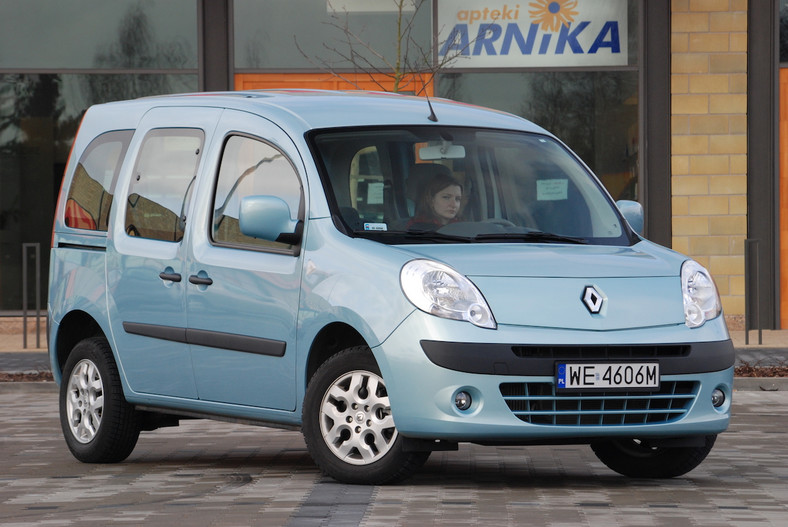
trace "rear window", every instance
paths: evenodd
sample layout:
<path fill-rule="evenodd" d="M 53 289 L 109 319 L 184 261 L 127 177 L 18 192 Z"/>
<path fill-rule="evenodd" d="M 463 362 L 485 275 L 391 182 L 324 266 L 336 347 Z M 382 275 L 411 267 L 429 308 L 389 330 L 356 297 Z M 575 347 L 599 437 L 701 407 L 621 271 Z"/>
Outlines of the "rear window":
<path fill-rule="evenodd" d="M 108 218 L 113 200 L 115 182 L 133 133 L 132 129 L 104 133 L 93 140 L 84 152 L 79 161 L 68 193 L 65 210 L 65 225 L 72 228 L 96 231 L 107 231 Z"/>

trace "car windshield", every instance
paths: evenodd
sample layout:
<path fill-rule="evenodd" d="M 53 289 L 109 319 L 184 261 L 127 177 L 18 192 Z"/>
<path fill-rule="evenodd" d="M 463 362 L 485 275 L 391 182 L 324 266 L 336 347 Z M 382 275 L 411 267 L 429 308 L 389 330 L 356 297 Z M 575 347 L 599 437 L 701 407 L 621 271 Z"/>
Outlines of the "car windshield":
<path fill-rule="evenodd" d="M 550 136 L 521 132 L 470 128 L 429 126 L 327 130 L 314 131 L 310 136 L 322 174 L 323 184 L 331 200 L 336 225 L 349 235 L 368 238 L 391 244 L 427 243 L 576 243 L 630 245 L 635 239 L 619 212 L 597 180 L 572 153 Z"/>

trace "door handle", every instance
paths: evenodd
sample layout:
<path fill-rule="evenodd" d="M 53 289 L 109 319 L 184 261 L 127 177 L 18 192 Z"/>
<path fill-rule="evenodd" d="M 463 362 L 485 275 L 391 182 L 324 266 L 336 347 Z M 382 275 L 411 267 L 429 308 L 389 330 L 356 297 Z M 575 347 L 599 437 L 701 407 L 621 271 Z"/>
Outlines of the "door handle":
<path fill-rule="evenodd" d="M 180 274 L 176 273 L 160 272 L 159 276 L 162 280 L 174 282 L 176 283 L 181 282 L 182 278 Z"/>
<path fill-rule="evenodd" d="M 203 285 L 208 286 L 213 284 L 213 280 L 208 277 L 203 277 L 196 275 L 191 275 L 189 278 L 189 282 L 196 285 Z"/>

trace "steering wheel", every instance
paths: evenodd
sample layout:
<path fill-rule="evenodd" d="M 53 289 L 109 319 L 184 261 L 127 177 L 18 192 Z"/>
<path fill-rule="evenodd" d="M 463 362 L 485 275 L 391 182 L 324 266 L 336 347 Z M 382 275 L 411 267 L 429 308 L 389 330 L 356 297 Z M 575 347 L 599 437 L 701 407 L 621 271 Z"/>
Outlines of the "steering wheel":
<path fill-rule="evenodd" d="M 481 221 L 485 223 L 496 225 L 503 227 L 515 227 L 516 225 L 512 222 L 508 220 L 501 218 L 489 218 Z"/>

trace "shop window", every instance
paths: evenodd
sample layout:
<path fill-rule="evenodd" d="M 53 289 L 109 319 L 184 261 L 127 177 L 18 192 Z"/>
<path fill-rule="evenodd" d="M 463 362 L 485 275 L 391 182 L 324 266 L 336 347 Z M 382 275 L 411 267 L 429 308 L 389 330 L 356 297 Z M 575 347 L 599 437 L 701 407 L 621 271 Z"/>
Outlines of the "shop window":
<path fill-rule="evenodd" d="M 198 1 L 194 0 L 83 0 L 79 2 L 54 2 L 50 0 L 3 0 L 0 26 L 0 68 L 51 69 L 82 69 L 89 68 L 112 69 L 196 69 L 198 65 L 197 16 Z"/>
<path fill-rule="evenodd" d="M 784 63 L 788 62 L 788 0 L 780 0 L 779 23 L 780 37 L 780 44 L 779 48 L 780 54 L 780 62 Z"/>
<path fill-rule="evenodd" d="M 40 243 L 41 247 L 48 247 L 51 240 L 53 217 L 69 152 L 84 111 L 90 105 L 109 101 L 157 94 L 190 92 L 198 89 L 197 73 L 164 74 L 127 72 L 108 74 L 93 71 L 82 73 L 36 74 L 0 73 L 0 128 L 3 132 L 0 136 L 0 254 L 18 254 L 21 243 Z M 22 305 L 22 261 L 18 258 L 0 259 L 0 310 L 19 310 Z M 23 42 L 9 48 L 2 44 L 5 33 L 0 29 L 0 47 L 3 51 L 0 63 L 4 64 L 19 53 L 27 52 Z M 94 211 L 89 219 L 83 216 L 80 228 L 95 222 L 97 228 L 102 228 L 102 214 L 96 219 Z M 76 216 L 82 213 L 73 203 L 69 214 L 69 219 L 76 228 Z M 4 2 L 0 24 L 15 20 L 5 16 L 12 3 Z M 40 268 L 46 270 L 49 264 L 49 251 L 42 251 Z M 28 291 L 34 291 L 35 272 L 29 272 Z M 46 306 L 47 288 L 42 286 L 39 301 Z M 122 192 L 113 202 L 122 204 L 126 196 Z M 49 45 L 53 52 L 65 48 Z M 34 3 L 20 2 L 26 9 Z M 102 206 L 106 213 L 107 200 L 102 200 Z M 100 181 L 94 170 L 91 177 Z M 113 189 L 102 186 L 103 191 Z M 84 166 L 90 171 L 87 161 Z"/>
<path fill-rule="evenodd" d="M 568 144 L 599 177 L 614 199 L 638 199 L 638 72 L 634 70 L 618 71 L 549 71 L 541 72 L 453 73 L 441 75 L 437 89 L 438 95 L 475 104 L 496 108 L 522 116 L 545 128 Z"/>
<path fill-rule="evenodd" d="M 287 70 L 333 70 L 346 72 L 354 70 L 370 71 L 388 71 L 396 61 L 398 21 L 396 3 L 389 0 L 368 0 L 352 3 L 316 1 L 269 0 L 233 0 L 234 64 L 236 69 L 247 71 L 264 69 Z M 402 62 L 413 66 L 424 56 L 428 56 L 431 48 L 431 2 L 406 2 L 402 17 Z M 414 4 L 421 6 L 415 10 Z"/>
<path fill-rule="evenodd" d="M 138 159 L 134 170 L 127 200 L 125 228 L 128 235 L 159 240 L 177 242 L 182 240 L 187 220 L 188 202 L 196 176 L 204 139 L 202 130 L 191 129 L 157 130 L 150 131 L 143 141 Z"/>
<path fill-rule="evenodd" d="M 65 224 L 69 227 L 81 229 L 106 231 L 109 213 L 113 198 L 114 186 L 120 167 L 132 135 L 134 131 L 116 131 L 104 134 L 95 139 L 85 151 L 76 168 L 73 181 L 67 199 L 65 213 Z"/>

